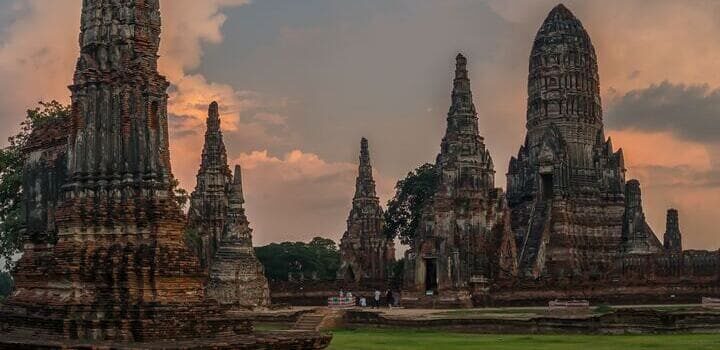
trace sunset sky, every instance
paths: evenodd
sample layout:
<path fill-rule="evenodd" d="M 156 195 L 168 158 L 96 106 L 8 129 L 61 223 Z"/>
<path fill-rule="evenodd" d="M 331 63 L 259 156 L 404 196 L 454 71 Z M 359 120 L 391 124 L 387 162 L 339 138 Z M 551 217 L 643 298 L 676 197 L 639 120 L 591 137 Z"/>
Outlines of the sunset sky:
<path fill-rule="evenodd" d="M 199 162 L 208 103 L 219 101 L 229 160 L 243 165 L 247 212 L 257 245 L 284 240 L 305 240 L 318 235 L 338 239 L 344 230 L 354 188 L 360 137 L 368 137 L 379 194 L 384 204 L 392 196 L 394 183 L 419 164 L 434 161 L 445 127 L 455 55 L 460 51 L 467 55 L 481 132 L 497 167 L 496 183 L 503 188 L 509 157 L 517 151 L 524 138 L 528 58 L 535 33 L 556 1 L 534 0 L 161 0 L 163 19 L 160 70 L 171 82 L 169 106 L 173 170 L 183 187 L 192 191 Z M 564 2 L 588 30 L 597 52 L 607 135 L 625 152 L 628 177 L 641 180 L 645 213 L 656 233 L 663 235 L 667 207 L 678 208 L 685 247 L 692 249 L 720 249 L 720 0 L 604 0 Z M 69 101 L 69 89 L 77 55 L 81 0 L 0 0 L 0 136 L 3 140 L 16 132 L 25 110 L 41 100 Z"/>

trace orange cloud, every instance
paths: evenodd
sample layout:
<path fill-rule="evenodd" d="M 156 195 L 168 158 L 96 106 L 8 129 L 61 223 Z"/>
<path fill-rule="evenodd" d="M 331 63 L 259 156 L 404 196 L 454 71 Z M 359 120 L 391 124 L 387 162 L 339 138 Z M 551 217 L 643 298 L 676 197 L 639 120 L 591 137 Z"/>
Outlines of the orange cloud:
<path fill-rule="evenodd" d="M 716 249 L 720 244 L 720 237 L 716 229 L 717 210 L 720 206 L 720 185 L 714 181 L 716 174 L 712 149 L 708 145 L 679 139 L 668 132 L 645 132 L 634 130 L 613 130 L 609 132 L 615 147 L 622 147 L 626 156 L 626 165 L 628 169 L 628 178 L 637 178 L 642 183 L 644 211 L 652 227 L 661 240 L 665 225 L 665 213 L 668 208 L 677 208 L 680 212 L 681 230 L 684 234 L 683 239 L 686 248 L 699 249 Z"/>
<path fill-rule="evenodd" d="M 610 130 L 607 135 L 612 138 L 615 148 L 623 148 L 626 164 L 629 169 L 629 173 L 632 177 L 634 168 L 653 166 L 678 167 L 689 167 L 701 171 L 708 171 L 712 168 L 711 155 L 705 144 L 681 140 L 674 136 L 669 132 L 646 132 L 635 130 Z M 660 151 L 660 149 L 667 150 L 682 150 L 682 152 Z"/>
<path fill-rule="evenodd" d="M 37 101 L 55 99 L 65 103 L 69 102 L 69 93 L 67 86 L 71 83 L 73 71 L 78 54 L 78 46 L 77 42 L 80 13 L 80 1 L 55 1 L 29 0 L 24 2 L 17 2 L 13 10 L 18 14 L 28 14 L 13 22 L 4 32 L 4 36 L 0 44 L 0 119 L 12 130 L 17 130 L 19 124 L 24 118 L 24 110 L 35 106 Z"/>
<path fill-rule="evenodd" d="M 202 1 L 192 0 L 162 0 L 163 24 L 161 55 L 159 63 L 161 71 L 172 81 L 178 80 L 185 76 L 187 72 L 198 67 L 203 55 L 202 45 L 206 43 L 217 44 L 223 41 L 221 29 L 227 17 L 220 11 L 224 8 L 248 4 L 250 0 L 206 0 Z"/>

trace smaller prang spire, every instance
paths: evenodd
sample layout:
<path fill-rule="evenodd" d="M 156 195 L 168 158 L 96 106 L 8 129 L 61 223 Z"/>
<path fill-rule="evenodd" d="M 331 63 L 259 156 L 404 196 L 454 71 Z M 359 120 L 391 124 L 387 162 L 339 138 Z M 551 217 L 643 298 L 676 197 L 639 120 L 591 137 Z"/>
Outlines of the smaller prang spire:
<path fill-rule="evenodd" d="M 245 200 L 244 199 L 243 187 L 242 182 L 242 176 L 241 169 L 240 165 L 236 165 L 234 169 L 234 173 L 233 180 L 231 184 L 231 188 L 230 197 L 229 201 L 234 204 L 244 204 Z"/>
<path fill-rule="evenodd" d="M 468 114 L 474 116 L 476 113 L 473 101 L 467 65 L 467 60 L 465 56 L 460 53 L 456 57 L 456 62 L 455 77 L 453 83 L 452 102 L 449 113 L 450 116 L 458 114 Z"/>
<path fill-rule="evenodd" d="M 674 253 L 678 253 L 682 252 L 682 236 L 679 227 L 679 217 L 678 210 L 670 208 L 667 212 L 666 227 L 666 231 L 664 235 L 664 248 L 666 252 Z"/>
<path fill-rule="evenodd" d="M 231 182 L 228 183 L 227 194 L 227 210 L 223 235 L 223 240 L 239 242 L 247 248 L 252 248 L 252 230 L 249 226 L 248 220 L 245 214 L 245 210 L 243 206 L 245 202 L 242 185 L 241 167 L 237 164 L 234 169 L 234 174 Z"/>
<path fill-rule="evenodd" d="M 358 176 L 356 180 L 356 191 L 353 199 L 368 198 L 376 198 L 375 182 L 372 175 L 372 169 L 369 151 L 368 140 L 364 136 L 361 140 L 361 146 L 359 160 Z"/>

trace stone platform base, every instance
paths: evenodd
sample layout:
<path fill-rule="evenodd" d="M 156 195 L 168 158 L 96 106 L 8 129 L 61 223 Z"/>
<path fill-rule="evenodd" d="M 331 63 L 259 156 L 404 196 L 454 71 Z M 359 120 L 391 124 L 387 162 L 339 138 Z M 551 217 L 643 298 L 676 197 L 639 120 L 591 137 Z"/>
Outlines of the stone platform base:
<path fill-rule="evenodd" d="M 473 302 L 470 294 L 466 292 L 456 292 L 444 292 L 438 295 L 429 296 L 424 294 L 416 293 L 403 292 L 400 301 L 400 305 L 407 308 L 439 309 L 469 308 L 473 307 Z"/>
<path fill-rule="evenodd" d="M 567 300 L 578 299 L 590 301 L 591 305 L 609 304 L 620 305 L 693 304 L 700 303 L 703 297 L 709 297 L 720 298 L 720 285 L 716 282 L 706 282 L 702 283 L 686 281 L 675 283 L 662 283 L 647 285 L 619 285 L 610 283 L 568 288 L 562 286 L 555 288 L 550 288 L 546 285 L 537 285 L 529 284 L 525 285 L 500 287 L 491 293 L 489 298 L 481 303 L 476 302 L 475 306 L 491 306 L 495 307 L 514 306 L 547 306 L 549 301 L 556 300 Z"/>
<path fill-rule="evenodd" d="M 316 332 L 284 331 L 276 331 L 272 332 L 255 332 L 250 334 L 215 338 L 206 338 L 176 341 L 170 340 L 136 343 L 102 342 L 92 342 L 55 339 L 42 339 L 26 335 L 4 334 L 0 337 L 0 350 L 49 349 L 108 350 L 112 349 L 123 350 L 156 349 L 181 349 L 185 350 L 200 349 L 269 349 L 292 350 L 306 350 L 325 349 L 330 343 L 332 337 L 328 334 Z"/>
<path fill-rule="evenodd" d="M 489 334 L 652 334 L 675 333 L 720 333 L 720 311 L 710 310 L 667 311 L 648 309 L 624 308 L 601 314 L 587 314 L 583 315 L 573 314 L 562 315 L 554 314 L 522 314 L 511 312 L 507 314 L 457 314 L 450 311 L 417 310 L 421 313 L 390 313 L 362 310 L 348 310 L 345 314 L 345 324 L 350 327 L 361 327 L 365 326 L 422 329 L 437 329 Z"/>

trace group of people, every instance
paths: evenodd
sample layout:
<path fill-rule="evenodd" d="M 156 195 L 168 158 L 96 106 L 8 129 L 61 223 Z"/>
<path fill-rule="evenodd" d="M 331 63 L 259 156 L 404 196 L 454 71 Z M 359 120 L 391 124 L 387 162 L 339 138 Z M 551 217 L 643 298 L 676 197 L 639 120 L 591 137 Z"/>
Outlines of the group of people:
<path fill-rule="evenodd" d="M 384 294 L 384 299 L 383 294 L 379 289 L 376 289 L 373 294 L 372 298 L 370 300 L 371 305 L 368 305 L 368 299 L 363 296 L 360 296 L 357 301 L 357 306 L 364 307 L 380 308 L 380 307 L 386 305 L 389 309 L 396 305 L 396 300 L 395 296 L 389 288 Z M 341 298 L 345 297 L 352 298 L 352 291 L 345 292 L 341 289 L 339 294 Z"/>

